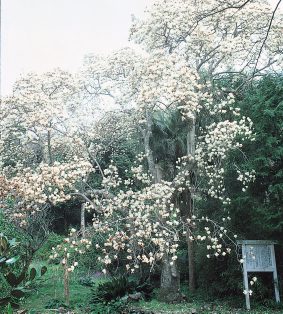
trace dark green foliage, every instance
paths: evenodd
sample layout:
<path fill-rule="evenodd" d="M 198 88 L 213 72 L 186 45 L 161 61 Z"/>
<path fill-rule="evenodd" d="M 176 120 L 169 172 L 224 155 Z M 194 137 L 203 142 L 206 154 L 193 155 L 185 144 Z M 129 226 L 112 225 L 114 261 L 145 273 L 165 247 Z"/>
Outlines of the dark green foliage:
<path fill-rule="evenodd" d="M 42 277 L 47 271 L 47 267 L 46 266 L 42 266 L 41 269 L 40 273 Z"/>
<path fill-rule="evenodd" d="M 152 296 L 154 288 L 154 286 L 150 283 L 146 281 L 136 285 L 135 290 L 135 291 L 140 292 L 143 294 L 143 298 L 146 300 L 150 300 Z"/>
<path fill-rule="evenodd" d="M 133 281 L 130 281 L 128 277 L 124 276 L 118 276 L 120 277 L 115 277 L 105 282 L 101 283 L 96 287 L 92 288 L 92 298 L 91 302 L 93 305 L 93 313 L 99 314 L 106 313 L 122 313 L 126 306 L 126 301 L 120 299 L 124 296 L 129 293 L 134 292 L 134 287 L 135 285 Z"/>
<path fill-rule="evenodd" d="M 105 282 L 101 283 L 96 287 L 93 290 L 93 296 L 92 301 L 93 303 L 108 302 L 124 296 L 128 293 L 130 293 L 134 291 L 134 283 L 129 280 L 128 277 L 124 276 L 119 276 Z"/>
<path fill-rule="evenodd" d="M 30 276 L 29 280 L 33 280 L 35 278 L 36 274 L 36 269 L 34 268 L 33 267 L 30 271 Z"/>
<path fill-rule="evenodd" d="M 31 283 L 35 280 L 37 273 L 36 269 L 32 267 L 29 273 L 24 269 L 22 271 L 19 276 L 17 276 L 12 272 L 11 271 L 4 274 L 4 278 L 6 282 L 10 287 L 7 292 L 6 296 L 4 298 L 0 298 L 0 305 L 5 305 L 11 302 L 16 305 L 18 301 L 17 299 L 24 297 L 26 293 L 30 291 L 30 287 Z M 47 270 L 46 266 L 43 266 L 40 271 L 41 277 L 45 274 Z M 21 285 L 20 287 L 18 286 Z"/>
<path fill-rule="evenodd" d="M 128 311 L 126 311 L 127 306 L 123 300 L 112 300 L 111 302 L 105 303 L 98 303 L 93 306 L 91 314 L 121 314 L 128 313 Z"/>
<path fill-rule="evenodd" d="M 250 117 L 254 124 L 254 131 L 256 135 L 256 140 L 243 148 L 243 151 L 248 158 L 245 162 L 242 162 L 240 166 L 245 169 L 254 169 L 256 172 L 256 178 L 255 182 L 251 184 L 247 193 L 243 193 L 235 186 L 231 186 L 231 191 L 234 197 L 231 210 L 234 215 L 234 220 L 237 227 L 242 234 L 248 237 L 265 238 L 283 240 L 283 131 L 283 78 L 279 77 L 266 77 L 245 93 L 237 104 L 241 109 L 243 115 Z M 246 222 L 243 229 L 243 224 L 236 224 L 237 217 L 244 215 Z M 233 156 L 234 160 L 239 161 L 239 156 Z"/>
<path fill-rule="evenodd" d="M 256 173 L 256 178 L 254 182 L 250 184 L 249 188 L 246 192 L 241 191 L 237 184 L 232 185 L 231 180 L 235 174 L 231 173 L 227 186 L 230 191 L 232 202 L 229 209 L 231 214 L 233 227 L 241 238 L 252 239 L 267 239 L 276 240 L 280 243 L 276 248 L 277 255 L 276 256 L 280 282 L 282 287 L 283 269 L 281 266 L 283 262 L 282 248 L 283 242 L 283 134 L 283 77 L 274 77 L 270 76 L 265 78 L 246 91 L 237 104 L 241 109 L 243 114 L 250 117 L 254 124 L 255 141 L 244 146 L 241 153 L 232 155 L 231 158 L 240 168 L 249 170 L 254 169 Z M 272 286 L 269 289 L 269 298 L 272 294 Z M 245 161 L 242 157 L 243 153 L 248 157 Z M 264 286 L 268 285 L 268 280 L 264 280 Z M 264 297 L 268 297 L 267 293 Z"/>
<path fill-rule="evenodd" d="M 197 284 L 198 282 L 198 288 L 208 297 L 215 297 L 220 298 L 228 296 L 242 296 L 242 270 L 240 264 L 237 260 L 234 254 L 230 257 L 214 258 L 208 260 L 206 256 L 207 252 L 206 247 L 198 247 L 196 258 L 197 271 L 198 277 Z"/>
<path fill-rule="evenodd" d="M 254 124 L 255 141 L 246 143 L 239 151 L 233 151 L 230 155 L 226 166 L 228 171 L 225 181 L 225 187 L 232 201 L 230 205 L 226 207 L 232 220 L 230 228 L 242 239 L 267 239 L 276 240 L 283 245 L 283 124 L 283 78 L 270 76 L 256 82 L 236 97 L 236 107 L 240 107 L 242 115 L 250 117 Z M 197 271 L 199 288 L 212 296 L 242 295 L 242 272 L 236 258 L 223 258 L 223 261 L 211 260 L 207 261 L 205 249 L 199 248 L 197 256 Z M 253 287 L 255 299 L 257 294 L 262 299 L 266 298 L 273 299 L 273 289 L 268 280 L 264 276 Z M 223 211 L 219 211 L 220 206 L 215 201 L 202 199 L 201 207 L 204 211 L 200 213 L 215 219 L 223 216 Z M 242 191 L 242 186 L 237 179 L 236 166 L 243 171 L 255 170 L 256 178 L 246 191 Z M 277 260 L 279 277 L 283 278 L 283 270 L 280 266 L 283 261 L 282 248 L 276 246 Z"/>
<path fill-rule="evenodd" d="M 155 163 L 161 166 L 163 174 L 163 179 L 170 180 L 176 175 L 176 162 L 179 157 L 186 155 L 187 136 L 187 132 L 189 127 L 187 121 L 183 120 L 181 114 L 178 110 L 168 112 L 166 115 L 163 111 L 157 112 L 153 115 L 152 135 L 150 139 L 150 146 L 152 150 Z"/>
<path fill-rule="evenodd" d="M 16 243 L 15 239 L 10 240 L 2 234 L 0 234 L 0 261 L 2 261 L 0 265 L 1 285 L 5 286 L 5 292 L 4 296 L 0 298 L 0 306 L 5 306 L 10 303 L 13 304 L 17 304 L 17 300 L 23 297 L 28 290 L 30 283 L 36 278 L 37 272 L 35 268 L 31 268 L 30 272 L 27 271 L 26 267 L 23 267 L 18 276 L 11 268 L 20 258 L 20 256 L 12 257 L 11 256 L 13 253 L 13 249 L 20 243 Z M 41 276 L 47 271 L 45 266 L 41 268 Z"/>
<path fill-rule="evenodd" d="M 45 306 L 46 309 L 56 309 L 60 307 L 62 308 L 66 308 L 66 304 L 60 300 L 56 299 L 52 299 L 48 301 Z"/>
<path fill-rule="evenodd" d="M 188 125 L 186 121 L 182 117 L 181 113 L 178 111 L 172 111 L 166 115 L 164 112 L 157 112 L 153 117 L 153 125 L 151 141 L 151 148 L 153 149 L 156 162 L 167 160 L 170 162 L 175 163 L 178 158 L 186 154 L 186 149 L 187 133 Z"/>
<path fill-rule="evenodd" d="M 88 287 L 92 287 L 94 284 L 94 282 L 92 278 L 88 277 L 83 277 L 79 279 L 79 283 L 84 286 Z"/>
<path fill-rule="evenodd" d="M 130 278 L 126 276 L 118 276 L 120 277 L 115 277 L 105 282 L 101 283 L 96 287 L 92 288 L 92 304 L 111 304 L 111 302 L 115 301 L 114 303 L 125 296 L 134 293 L 141 293 L 144 299 L 147 300 L 151 299 L 154 288 L 152 284 L 147 281 L 141 282 L 134 278 Z"/>
<path fill-rule="evenodd" d="M 4 268 L 15 263 L 20 257 L 19 255 L 13 256 L 13 251 L 17 245 L 15 238 L 9 240 L 4 234 L 0 233 L 0 267 Z"/>

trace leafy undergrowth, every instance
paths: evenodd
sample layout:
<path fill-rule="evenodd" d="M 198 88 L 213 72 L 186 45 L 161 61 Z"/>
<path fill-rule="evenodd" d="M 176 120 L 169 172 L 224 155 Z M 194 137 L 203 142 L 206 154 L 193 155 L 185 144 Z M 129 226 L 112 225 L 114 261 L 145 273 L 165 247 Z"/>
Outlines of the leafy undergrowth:
<path fill-rule="evenodd" d="M 169 304 L 158 302 L 157 300 L 153 300 L 149 302 L 140 301 L 138 305 L 132 306 L 132 309 L 134 309 L 138 312 L 143 311 L 147 313 L 162 314 L 189 314 L 193 313 L 200 314 L 246 314 L 247 310 L 243 306 L 243 304 L 239 304 L 239 308 L 235 308 L 228 305 L 224 302 L 219 301 L 211 303 L 207 303 L 198 301 L 191 303 L 188 302 L 179 304 Z M 276 310 L 276 306 L 274 303 L 273 308 L 260 307 L 256 305 L 254 306 L 256 307 L 247 313 L 254 314 L 274 314 L 272 313 L 283 314 L 283 307 L 279 306 Z"/>
<path fill-rule="evenodd" d="M 106 280 L 102 278 L 93 279 L 85 272 L 76 272 L 72 273 L 70 283 L 70 306 L 68 309 L 64 303 L 64 297 L 63 274 L 61 265 L 49 265 L 45 277 L 36 282 L 33 292 L 26 296 L 22 303 L 21 309 L 27 310 L 26 314 L 43 314 L 56 313 L 85 314 L 89 313 L 96 314 L 117 314 L 121 313 L 126 314 L 189 314 L 193 313 L 200 314 L 246 314 L 247 312 L 244 307 L 244 298 L 232 298 L 232 300 L 227 299 L 224 301 L 208 301 L 198 297 L 189 297 L 187 302 L 179 304 L 168 304 L 160 302 L 154 299 L 148 302 L 144 301 L 128 304 L 126 311 L 120 312 L 114 309 L 119 307 L 100 305 L 95 305 L 91 304 L 91 285 L 95 280 L 95 285 Z M 270 303 L 260 307 L 256 304 L 252 305 L 253 309 L 248 313 L 253 314 L 276 314 L 283 313 L 283 306 L 277 306 L 271 302 Z M 42 264 L 37 262 L 34 267 L 39 268 Z"/>

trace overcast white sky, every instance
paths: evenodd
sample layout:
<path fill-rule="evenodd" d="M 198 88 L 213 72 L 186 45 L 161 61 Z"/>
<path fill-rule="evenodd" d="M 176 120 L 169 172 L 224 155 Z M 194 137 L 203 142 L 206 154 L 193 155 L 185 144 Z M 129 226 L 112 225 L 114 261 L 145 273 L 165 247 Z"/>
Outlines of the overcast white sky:
<path fill-rule="evenodd" d="M 30 71 L 41 72 L 51 70 L 57 66 L 70 71 L 75 71 L 82 63 L 83 56 L 88 53 L 107 53 L 111 51 L 128 45 L 128 33 L 131 22 L 131 14 L 141 16 L 146 6 L 151 4 L 152 0 L 2 0 L 1 24 L 2 28 L 1 48 L 2 52 L 1 63 L 1 94 L 5 95 L 11 92 L 13 82 L 19 77 L 20 73 L 26 73 Z M 275 5 L 279 0 L 269 0 Z"/>
<path fill-rule="evenodd" d="M 88 53 L 106 53 L 127 45 L 129 30 L 131 23 L 131 14 L 141 16 L 146 6 L 150 4 L 151 0 L 2 0 L 1 24 L 2 28 L 1 49 L 1 94 L 5 95 L 11 91 L 13 82 L 19 77 L 20 73 L 25 73 L 30 71 L 41 72 L 51 70 L 57 66 L 74 72 L 82 63 L 83 56 Z"/>

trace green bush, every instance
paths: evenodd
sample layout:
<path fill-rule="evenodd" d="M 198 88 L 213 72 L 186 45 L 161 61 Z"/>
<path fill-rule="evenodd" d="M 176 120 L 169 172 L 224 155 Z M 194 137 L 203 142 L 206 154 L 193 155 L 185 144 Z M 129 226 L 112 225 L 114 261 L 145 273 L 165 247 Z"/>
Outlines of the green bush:
<path fill-rule="evenodd" d="M 93 295 L 92 299 L 92 303 L 97 303 L 110 302 L 111 300 L 115 300 L 124 296 L 128 293 L 130 293 L 134 291 L 134 282 L 129 280 L 128 277 L 124 276 L 119 276 L 105 282 L 101 283 L 96 287 L 95 286 L 92 290 Z"/>
<path fill-rule="evenodd" d="M 83 285 L 81 286 L 92 287 L 94 284 L 94 280 L 92 278 L 88 277 L 83 277 L 79 279 L 79 284 Z"/>
<path fill-rule="evenodd" d="M 122 300 L 115 300 L 105 303 L 98 303 L 94 305 L 91 313 L 94 314 L 118 314 L 127 313 L 126 309 L 127 307 L 126 303 Z"/>
<path fill-rule="evenodd" d="M 46 302 L 45 307 L 47 309 L 56 309 L 60 307 L 65 308 L 67 308 L 66 304 L 60 300 L 56 299 L 51 299 Z"/>

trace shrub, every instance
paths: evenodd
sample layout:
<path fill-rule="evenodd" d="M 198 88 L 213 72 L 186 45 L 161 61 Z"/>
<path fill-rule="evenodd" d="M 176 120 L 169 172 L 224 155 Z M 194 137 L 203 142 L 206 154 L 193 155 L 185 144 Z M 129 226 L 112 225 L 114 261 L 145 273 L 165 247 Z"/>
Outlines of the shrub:
<path fill-rule="evenodd" d="M 130 293 L 134 291 L 134 282 L 130 281 L 127 276 L 119 276 L 105 282 L 101 283 L 96 287 L 92 289 L 93 295 L 92 299 L 92 303 L 97 303 L 110 302 L 111 300 L 115 300 L 124 296 L 128 293 Z"/>

